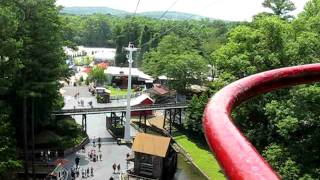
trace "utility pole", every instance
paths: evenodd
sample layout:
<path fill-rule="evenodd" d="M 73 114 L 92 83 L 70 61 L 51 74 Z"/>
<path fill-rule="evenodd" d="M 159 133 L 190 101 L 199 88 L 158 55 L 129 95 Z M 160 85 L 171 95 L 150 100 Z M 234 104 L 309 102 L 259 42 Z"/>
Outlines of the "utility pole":
<path fill-rule="evenodd" d="M 133 42 L 132 44 L 130 41 L 128 47 L 124 48 L 125 50 L 129 52 L 128 56 L 127 54 L 129 65 L 128 84 L 127 91 L 127 101 L 126 116 L 125 127 L 124 138 L 127 142 L 131 141 L 130 129 L 131 117 L 131 104 L 130 106 L 131 98 L 131 71 L 133 60 L 132 56 L 133 52 L 137 51 L 138 49 L 139 48 L 134 48 Z"/>

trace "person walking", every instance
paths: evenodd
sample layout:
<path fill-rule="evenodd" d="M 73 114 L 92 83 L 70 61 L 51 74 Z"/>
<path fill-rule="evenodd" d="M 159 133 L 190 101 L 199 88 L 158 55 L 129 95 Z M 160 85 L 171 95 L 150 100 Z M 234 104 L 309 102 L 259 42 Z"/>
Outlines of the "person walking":
<path fill-rule="evenodd" d="M 82 178 L 86 177 L 85 176 L 85 172 L 82 168 L 81 170 L 82 174 Z"/>
<path fill-rule="evenodd" d="M 118 173 L 120 173 L 120 164 L 118 164 L 117 169 L 118 169 Z"/>
<path fill-rule="evenodd" d="M 93 174 L 93 167 L 91 167 L 91 176 L 95 176 Z"/>
<path fill-rule="evenodd" d="M 76 168 L 80 167 L 79 166 L 80 158 L 78 156 L 75 158 Z"/>
<path fill-rule="evenodd" d="M 74 180 L 75 178 L 75 172 L 73 168 L 71 170 L 71 179 Z"/>
<path fill-rule="evenodd" d="M 98 145 L 99 151 L 100 153 L 101 151 L 101 145 L 100 141 Z"/>
<path fill-rule="evenodd" d="M 93 140 L 92 144 L 93 142 L 93 147 L 95 147 L 95 138 L 94 136 Z"/>
<path fill-rule="evenodd" d="M 112 167 L 114 171 L 113 173 L 115 174 L 115 172 L 117 167 L 118 166 L 114 163 Z"/>
<path fill-rule="evenodd" d="M 99 154 L 100 161 L 102 161 L 102 153 Z"/>
<path fill-rule="evenodd" d="M 81 104 L 82 108 L 84 105 L 84 101 L 85 100 L 81 99 Z"/>

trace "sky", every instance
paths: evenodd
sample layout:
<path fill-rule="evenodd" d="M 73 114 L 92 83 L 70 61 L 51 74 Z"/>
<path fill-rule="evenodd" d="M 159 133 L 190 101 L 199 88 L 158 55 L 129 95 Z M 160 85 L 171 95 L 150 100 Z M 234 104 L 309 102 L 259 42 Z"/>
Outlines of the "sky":
<path fill-rule="evenodd" d="M 235 21 L 251 21 L 252 16 L 260 12 L 267 11 L 267 9 L 263 8 L 261 4 L 262 4 L 263 0 L 178 0 L 170 10 L 170 11 L 174 11 L 185 12 L 204 16 L 212 18 L 219 19 Z M 68 7 L 76 6 L 81 7 L 108 7 L 116 9 L 123 10 L 130 12 L 134 12 L 135 11 L 138 0 L 57 0 L 56 4 Z M 177 0 L 140 0 L 137 12 L 156 11 L 165 11 Z M 304 4 L 309 0 L 292 0 L 295 4 L 297 9 L 293 13 L 294 16 L 303 10 Z"/>

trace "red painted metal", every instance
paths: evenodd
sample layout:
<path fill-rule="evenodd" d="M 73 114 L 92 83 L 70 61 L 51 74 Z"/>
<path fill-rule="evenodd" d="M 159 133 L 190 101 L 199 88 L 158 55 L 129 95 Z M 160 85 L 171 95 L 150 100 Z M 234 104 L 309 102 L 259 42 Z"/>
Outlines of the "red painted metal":
<path fill-rule="evenodd" d="M 209 145 L 228 178 L 238 180 L 259 180 L 264 179 L 269 180 L 276 179 L 280 179 L 276 172 L 273 171 L 271 167 L 263 158 L 255 148 L 243 135 L 232 122 L 231 113 L 233 108 L 234 108 L 242 102 L 252 97 L 277 89 L 290 86 L 295 85 L 320 81 L 320 64 L 310 64 L 306 65 L 296 66 L 272 70 L 249 76 L 232 83 L 222 89 L 213 96 L 207 105 L 204 113 L 203 124 L 206 138 Z"/>

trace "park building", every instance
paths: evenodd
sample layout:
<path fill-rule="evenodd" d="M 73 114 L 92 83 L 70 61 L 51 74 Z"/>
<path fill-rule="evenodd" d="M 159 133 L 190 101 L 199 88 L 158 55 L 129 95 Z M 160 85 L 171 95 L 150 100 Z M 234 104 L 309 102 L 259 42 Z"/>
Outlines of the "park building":
<path fill-rule="evenodd" d="M 115 86 L 120 88 L 122 89 L 126 89 L 127 87 L 129 71 L 129 68 L 127 67 L 121 67 L 109 66 L 104 72 L 109 78 L 111 82 L 109 82 L 115 85 Z M 148 88 L 150 88 L 154 85 L 153 84 L 154 79 L 150 76 L 146 74 L 142 71 L 137 68 L 131 68 L 131 72 L 132 82 L 133 85 L 145 85 L 147 89 Z"/>
<path fill-rule="evenodd" d="M 166 179 L 170 179 L 173 177 L 177 167 L 177 154 L 174 149 L 170 146 L 171 138 L 143 133 L 140 133 L 136 135 L 133 143 L 132 150 L 134 153 L 134 169 L 132 173 L 135 175 L 144 177 L 149 178 L 162 180 Z"/>

